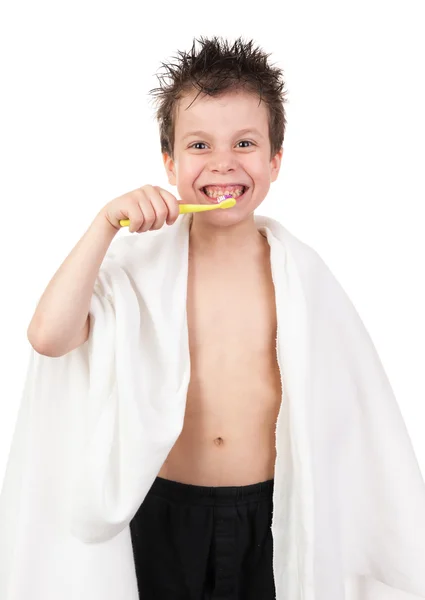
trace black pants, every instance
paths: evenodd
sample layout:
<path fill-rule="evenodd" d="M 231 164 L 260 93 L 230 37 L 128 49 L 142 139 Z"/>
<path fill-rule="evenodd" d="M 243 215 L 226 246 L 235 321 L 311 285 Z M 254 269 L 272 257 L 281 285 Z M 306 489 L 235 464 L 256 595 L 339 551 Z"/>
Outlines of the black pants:
<path fill-rule="evenodd" d="M 189 485 L 157 477 L 140 508 L 130 523 L 130 527 L 140 600 L 275 600 L 275 589 L 272 564 L 273 544 L 271 531 L 273 479 L 267 481 L 240 487 L 212 487 Z"/>

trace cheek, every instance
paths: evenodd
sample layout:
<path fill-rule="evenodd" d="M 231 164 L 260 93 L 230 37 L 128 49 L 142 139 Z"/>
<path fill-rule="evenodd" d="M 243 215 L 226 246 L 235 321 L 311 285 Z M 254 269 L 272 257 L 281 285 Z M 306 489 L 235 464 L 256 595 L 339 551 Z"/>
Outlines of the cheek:
<path fill-rule="evenodd" d="M 177 180 L 177 190 L 179 195 L 182 200 L 184 199 L 187 203 L 196 203 L 196 196 L 197 180 L 202 169 L 197 168 L 196 161 L 185 158 L 181 158 L 176 168 Z"/>
<path fill-rule="evenodd" d="M 202 165 L 200 161 L 196 159 L 196 157 L 187 156 L 180 159 L 177 171 L 178 180 L 181 185 L 188 186 L 193 185 L 193 184 L 199 176 L 202 171 Z"/>
<path fill-rule="evenodd" d="M 269 181 L 269 173 L 270 169 L 269 164 L 266 159 L 257 155 L 253 154 L 251 155 L 247 155 L 245 160 L 243 164 L 243 167 L 246 172 L 257 185 L 259 185 L 265 182 Z"/>

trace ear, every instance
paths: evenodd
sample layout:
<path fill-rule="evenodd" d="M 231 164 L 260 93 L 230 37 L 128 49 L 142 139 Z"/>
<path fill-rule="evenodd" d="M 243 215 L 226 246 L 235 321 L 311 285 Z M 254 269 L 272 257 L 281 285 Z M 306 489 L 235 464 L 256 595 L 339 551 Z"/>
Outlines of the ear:
<path fill-rule="evenodd" d="M 176 179 L 175 164 L 173 160 L 168 154 L 169 153 L 163 153 L 163 160 L 165 169 L 167 174 L 168 180 L 170 184 L 175 186 L 176 184 Z"/>
<path fill-rule="evenodd" d="M 270 170 L 271 182 L 275 182 L 277 178 L 279 173 L 281 164 L 283 152 L 283 146 L 275 155 L 272 159 L 270 163 Z"/>

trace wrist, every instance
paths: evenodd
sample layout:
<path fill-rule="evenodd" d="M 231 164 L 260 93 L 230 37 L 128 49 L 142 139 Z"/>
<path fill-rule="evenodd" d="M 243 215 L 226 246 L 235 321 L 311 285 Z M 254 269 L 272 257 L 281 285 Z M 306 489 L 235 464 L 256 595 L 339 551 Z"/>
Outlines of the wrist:
<path fill-rule="evenodd" d="M 95 229 L 99 229 L 99 230 L 103 235 L 103 233 L 112 238 L 117 234 L 119 230 L 110 222 L 102 211 L 100 211 L 95 218 L 92 224 Z"/>

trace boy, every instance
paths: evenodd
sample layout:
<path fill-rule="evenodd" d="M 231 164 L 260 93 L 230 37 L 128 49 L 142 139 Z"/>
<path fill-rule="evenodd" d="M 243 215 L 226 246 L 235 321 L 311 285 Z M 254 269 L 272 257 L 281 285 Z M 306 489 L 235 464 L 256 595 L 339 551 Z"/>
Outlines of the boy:
<path fill-rule="evenodd" d="M 100 437 L 106 438 L 119 428 L 113 446 L 95 444 L 87 446 L 87 476 L 80 488 L 81 540 L 102 541 L 95 560 L 89 549 L 92 568 L 115 543 L 110 566 L 122 587 L 115 593 L 111 587 L 89 589 L 87 573 L 80 580 L 82 593 L 93 599 L 135 598 L 127 565 L 119 566 L 126 552 L 124 524 L 129 523 L 138 593 L 141 599 L 182 600 L 215 598 L 249 600 L 331 600 L 384 598 L 378 581 L 393 588 L 391 599 L 418 598 L 425 588 L 419 557 L 424 547 L 424 484 L 413 464 L 411 449 L 370 344 L 352 308 L 318 258 L 279 227 L 253 217 L 280 170 L 285 123 L 282 71 L 268 65 L 265 53 L 238 39 L 232 47 L 216 38 L 201 41 L 201 50 L 180 55 L 180 63 L 167 66 L 170 81 L 158 89 L 162 155 L 168 179 L 185 203 L 211 204 L 220 193 L 232 192 L 238 204 L 230 209 L 196 213 L 178 226 L 179 200 L 158 186 L 146 185 L 108 203 L 56 274 L 39 303 L 27 335 L 38 354 L 57 358 L 70 355 L 93 336 L 91 348 L 100 347 L 99 325 L 113 317 L 108 300 L 117 312 L 115 364 L 118 393 L 100 394 L 106 408 L 108 394 L 122 411 Z M 404 518 L 397 510 L 398 534 L 391 534 L 395 517 L 372 484 L 379 477 L 386 481 L 380 452 L 385 449 L 390 463 L 391 441 L 410 469 L 401 484 Z M 121 243 L 132 257 L 125 269 L 115 270 L 113 252 L 98 273 L 113 237 L 128 217 L 131 232 L 159 231 L 148 243 Z M 96 506 L 96 477 L 104 464 L 92 450 L 110 448 L 115 481 L 100 478 L 99 496 L 107 507 Z M 379 411 L 387 416 L 388 437 L 370 439 L 366 433 Z M 190 379 L 185 358 L 186 324 L 190 357 Z M 409 534 L 413 511 L 419 542 Z M 100 374 L 94 367 L 97 354 L 92 348 L 90 372 Z M 165 234 L 159 232 L 165 223 L 176 227 Z M 286 354 L 283 378 L 279 348 Z M 139 450 L 127 452 L 130 436 Z M 134 289 L 138 298 L 135 310 L 130 303 Z M 98 525 L 109 509 L 106 528 Z M 52 585 L 44 600 L 56 597 Z M 162 294 L 154 278 L 164 279 Z M 283 380 L 286 384 L 286 402 L 282 404 Z M 129 365 L 124 386 L 122 366 Z M 134 510 L 133 498 L 144 500 Z M 115 501 L 120 510 L 110 517 Z M 75 587 L 76 567 L 69 584 Z M 381 532 L 389 535 L 381 547 Z"/>
<path fill-rule="evenodd" d="M 215 39 L 205 42 L 198 56 L 193 46 L 190 60 L 174 72 L 170 69 L 171 82 L 158 91 L 162 151 L 169 183 L 176 186 L 185 203 L 211 204 L 219 194 L 234 193 L 238 204 L 233 208 L 195 214 L 191 225 L 187 307 L 191 364 L 192 368 L 183 430 L 158 475 L 160 481 L 153 486 L 133 524 L 136 565 L 141 598 L 166 598 L 166 589 L 173 588 L 174 597 L 201 597 L 215 589 L 215 593 L 238 594 L 242 599 L 274 599 L 271 529 L 272 491 L 275 457 L 275 427 L 281 400 L 281 382 L 276 356 L 276 311 L 267 239 L 258 232 L 253 216 L 280 170 L 285 121 L 280 71 L 266 66 L 264 54 L 237 40 L 232 50 Z M 88 306 L 96 274 L 106 245 L 102 243 L 95 262 L 87 260 L 81 273 L 81 290 L 69 294 L 63 284 L 75 281 L 73 272 L 62 273 L 40 302 L 29 331 L 30 342 L 41 353 L 56 357 L 85 342 L 88 336 Z M 130 231 L 142 232 L 174 223 L 178 216 L 178 201 L 160 187 L 143 186 L 131 211 L 127 195 L 114 201 L 102 211 L 106 227 L 99 241 L 107 240 L 107 224 L 119 231 L 119 219 L 130 218 Z M 205 564 L 185 563 L 183 573 L 172 567 L 189 545 L 204 556 Z M 172 529 L 187 509 L 180 503 L 183 497 L 193 506 L 181 535 L 172 537 Z M 201 68 L 204 78 L 201 91 L 212 86 L 216 90 L 209 96 L 192 87 Z M 63 332 L 79 330 L 83 314 L 87 320 L 82 334 L 69 339 Z M 77 296 L 82 299 L 78 314 L 65 305 Z M 150 531 L 148 541 L 145 530 L 156 515 L 161 526 Z M 205 494 L 216 489 L 216 503 L 205 503 Z M 237 83 L 237 69 L 243 72 L 245 87 Z M 262 103 L 259 99 L 258 76 L 264 89 Z M 55 334 L 57 322 L 61 322 L 61 337 Z M 167 522 L 167 510 L 172 510 L 173 523 Z M 171 508 L 167 508 L 158 495 L 165 496 Z M 74 320 L 63 325 L 65 313 Z M 176 547 L 176 556 L 166 549 L 170 546 Z M 236 545 L 230 555 L 226 544 Z M 53 328 L 49 336 L 48 320 Z M 167 482 L 180 482 L 178 487 Z"/>

